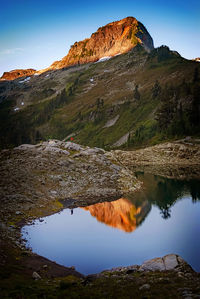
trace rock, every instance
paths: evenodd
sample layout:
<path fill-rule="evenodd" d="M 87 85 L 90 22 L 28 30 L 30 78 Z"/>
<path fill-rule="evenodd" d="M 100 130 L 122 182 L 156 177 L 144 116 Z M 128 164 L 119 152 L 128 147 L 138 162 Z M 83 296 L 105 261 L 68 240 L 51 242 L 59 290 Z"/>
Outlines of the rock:
<path fill-rule="evenodd" d="M 176 255 L 172 254 L 168 254 L 170 255 L 167 255 L 163 258 L 165 266 L 166 271 L 167 270 L 171 270 L 177 267 L 178 265 L 178 261 Z"/>
<path fill-rule="evenodd" d="M 15 214 L 18 215 L 22 215 L 22 212 L 18 211 L 16 211 Z"/>
<path fill-rule="evenodd" d="M 116 147 L 117 147 L 122 145 L 126 143 L 128 141 L 129 133 L 129 132 L 124 135 L 117 141 L 111 146 Z"/>
<path fill-rule="evenodd" d="M 119 118 L 120 115 L 118 115 L 112 119 L 108 120 L 106 123 L 103 128 L 107 128 L 112 126 L 115 125 L 115 124 Z"/>
<path fill-rule="evenodd" d="M 49 192 L 53 195 L 57 195 L 57 191 L 52 190 Z"/>
<path fill-rule="evenodd" d="M 14 148 L 15 149 L 20 150 L 35 149 L 36 146 L 31 144 L 23 144 L 19 146 Z"/>
<path fill-rule="evenodd" d="M 178 272 L 177 274 L 179 278 L 184 278 L 184 273 L 182 272 Z"/>
<path fill-rule="evenodd" d="M 34 280 L 40 280 L 41 278 L 41 277 L 37 272 L 33 272 L 32 277 Z"/>
<path fill-rule="evenodd" d="M 36 71 L 35 69 L 15 69 L 17 70 L 13 70 L 8 72 L 4 72 L 2 77 L 0 79 L 10 80 L 14 80 L 14 79 L 22 77 L 27 76 L 33 75 Z"/>
<path fill-rule="evenodd" d="M 141 44 L 147 51 L 151 51 L 154 48 L 152 39 L 145 27 L 133 17 L 128 17 L 119 21 L 113 22 L 99 28 L 96 32 L 91 35 L 91 37 L 79 42 L 75 42 L 71 47 L 67 55 L 60 61 L 56 61 L 47 69 L 52 70 L 62 68 L 67 66 L 99 61 L 99 62 L 104 61 L 118 54 L 126 53 L 136 46 L 137 44 Z"/>
<path fill-rule="evenodd" d="M 67 152 L 69 151 L 63 150 L 55 146 L 48 146 L 43 150 L 46 151 L 58 153 L 65 154 L 65 155 L 69 155 L 71 153 Z"/>
<path fill-rule="evenodd" d="M 83 147 L 78 144 L 71 142 L 67 142 L 64 144 L 64 148 L 71 150 L 78 151 L 83 150 Z"/>
<path fill-rule="evenodd" d="M 48 141 L 48 145 L 53 147 L 56 146 L 61 146 L 62 144 L 62 142 L 58 140 L 53 139 Z"/>
<path fill-rule="evenodd" d="M 141 266 L 139 270 L 142 271 L 163 271 L 165 270 L 165 266 L 162 258 L 153 258 L 155 259 L 145 261 Z"/>
<path fill-rule="evenodd" d="M 143 285 L 138 289 L 141 290 L 146 290 L 150 289 L 150 285 L 149 284 L 145 284 Z"/>
<path fill-rule="evenodd" d="M 168 254 L 170 255 L 167 255 L 162 258 L 157 258 L 146 261 L 141 265 L 140 270 L 141 271 L 157 271 L 174 270 L 177 266 L 182 265 L 187 263 L 182 259 L 182 258 L 177 255 L 173 254 Z"/>

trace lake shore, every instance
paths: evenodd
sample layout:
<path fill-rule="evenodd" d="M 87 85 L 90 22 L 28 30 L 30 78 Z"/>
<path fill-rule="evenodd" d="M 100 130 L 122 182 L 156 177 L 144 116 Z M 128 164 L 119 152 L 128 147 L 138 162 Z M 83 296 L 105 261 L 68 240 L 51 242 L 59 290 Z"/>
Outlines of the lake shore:
<path fill-rule="evenodd" d="M 86 206 L 99 202 L 116 199 L 126 194 L 135 192 L 143 186 L 133 174 L 135 170 L 151 171 L 155 174 L 182 179 L 187 176 L 199 178 L 200 145 L 196 144 L 186 144 L 188 140 L 163 144 L 153 147 L 132 152 L 118 151 L 105 152 L 101 149 L 92 149 L 74 144 L 52 140 L 35 146 L 29 145 L 23 145 L 12 150 L 3 150 L 0 157 L 1 165 L 1 219 L 0 232 L 1 236 L 0 265 L 1 281 L 5 283 L 9 289 L 8 280 L 13 282 L 13 287 L 18 280 L 22 284 L 35 285 L 34 274 L 39 272 L 42 278 L 38 284 L 38 293 L 45 281 L 52 291 L 59 287 L 61 292 L 72 288 L 72 294 L 78 288 L 77 292 L 82 291 L 82 287 L 87 289 L 93 286 L 97 293 L 100 289 L 99 282 L 108 283 L 111 290 L 116 282 L 119 287 L 119 292 L 125 292 L 124 288 L 118 285 L 125 280 L 125 287 L 137 285 L 138 294 L 152 291 L 152 287 L 138 290 L 145 283 L 152 285 L 158 280 L 164 284 L 172 284 L 173 270 L 163 273 L 157 272 L 153 274 L 138 272 L 126 273 L 127 269 L 119 280 L 112 273 L 96 278 L 86 278 L 73 268 L 66 268 L 37 255 L 26 249 L 20 237 L 20 230 L 23 225 L 37 218 L 53 214 L 67 207 L 72 208 L 79 206 Z M 195 271 L 188 271 L 178 276 L 174 281 L 176 286 L 174 290 L 176 295 L 180 288 L 186 285 L 196 292 L 200 292 L 194 282 L 199 282 L 199 275 Z M 132 170 L 126 166 L 132 166 Z"/>

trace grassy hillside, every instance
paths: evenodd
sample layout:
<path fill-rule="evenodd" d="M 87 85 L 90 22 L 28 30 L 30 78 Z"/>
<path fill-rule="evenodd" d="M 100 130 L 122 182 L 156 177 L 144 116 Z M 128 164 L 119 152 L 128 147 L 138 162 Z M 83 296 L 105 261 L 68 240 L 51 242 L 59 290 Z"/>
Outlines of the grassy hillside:
<path fill-rule="evenodd" d="M 0 89 L 2 100 L 0 107 L 0 128 L 1 132 L 0 145 L 3 148 L 24 143 L 34 143 L 51 138 L 63 139 L 72 134 L 75 141 L 87 145 L 109 148 L 115 146 L 134 147 L 157 143 L 163 140 L 188 135 L 199 135 L 200 64 L 183 59 L 178 53 L 170 51 L 167 47 L 161 47 L 148 54 L 141 46 L 137 46 L 134 50 L 126 54 L 117 56 L 107 61 L 51 72 L 31 79 L 29 83 L 21 84 L 16 80 L 11 83 L 0 83 Z M 15 112 L 13 108 L 18 107 L 21 97 L 25 105 Z"/>

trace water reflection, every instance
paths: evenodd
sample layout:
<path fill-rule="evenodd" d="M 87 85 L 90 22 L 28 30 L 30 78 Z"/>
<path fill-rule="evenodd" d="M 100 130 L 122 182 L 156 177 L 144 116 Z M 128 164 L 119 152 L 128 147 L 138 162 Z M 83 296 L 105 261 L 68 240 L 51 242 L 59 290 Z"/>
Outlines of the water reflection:
<path fill-rule="evenodd" d="M 149 174 L 145 174 L 141 172 L 135 174 L 137 175 L 138 179 L 142 180 L 144 184 L 143 187 L 143 191 L 136 195 L 137 197 L 142 198 L 148 200 L 150 204 L 157 206 L 160 210 L 161 215 L 164 219 L 168 219 L 171 215 L 171 207 L 175 204 L 177 200 L 180 200 L 183 196 L 187 195 L 191 196 L 193 202 L 200 200 L 200 185 L 198 180 L 182 180 L 170 179 L 159 176 Z"/>
<path fill-rule="evenodd" d="M 26 225 L 22 230 L 23 238 L 27 240 L 27 246 L 32 247 L 33 251 L 39 254 L 66 266 L 75 266 L 78 271 L 85 274 L 96 273 L 108 268 L 136 264 L 140 264 L 145 260 L 171 253 L 178 254 L 191 264 L 196 271 L 200 271 L 200 242 L 198 237 L 200 229 L 199 214 L 200 216 L 200 185 L 198 180 L 183 181 L 172 179 L 141 173 L 137 173 L 138 178 L 143 181 L 143 186 L 142 190 L 127 198 L 121 198 L 117 201 L 100 203 L 86 207 L 74 208 L 72 204 L 69 209 L 65 209 L 61 212 L 45 218 L 43 222 L 35 221 L 35 225 Z"/>
<path fill-rule="evenodd" d="M 134 231 L 139 224 L 144 220 L 146 216 L 149 212 L 151 208 L 151 206 L 149 202 L 145 200 L 138 205 L 134 204 L 127 199 L 123 198 L 116 201 L 100 203 L 93 205 L 91 205 L 83 209 L 90 211 L 90 214 L 95 217 L 99 222 L 103 222 L 107 225 L 120 229 L 126 232 L 130 232 Z"/>
<path fill-rule="evenodd" d="M 142 191 L 140 191 L 128 198 L 120 198 L 118 201 L 98 203 L 84 208 L 82 209 L 89 211 L 91 215 L 101 222 L 109 226 L 128 232 L 132 232 L 144 221 L 151 209 L 152 205 L 156 206 L 160 209 L 160 213 L 163 219 L 167 219 L 171 217 L 171 207 L 185 195 L 190 195 L 194 203 L 200 199 L 200 186 L 198 180 L 183 181 L 165 178 L 158 176 L 140 172 L 136 174 L 139 180 L 143 181 L 143 186 Z"/>

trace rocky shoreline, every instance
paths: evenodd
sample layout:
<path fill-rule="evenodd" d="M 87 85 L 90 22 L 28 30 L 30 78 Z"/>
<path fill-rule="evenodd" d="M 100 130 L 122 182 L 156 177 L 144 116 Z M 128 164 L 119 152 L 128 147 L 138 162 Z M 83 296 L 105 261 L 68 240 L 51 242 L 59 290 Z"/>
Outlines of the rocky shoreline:
<path fill-rule="evenodd" d="M 25 144 L 10 150 L 3 150 L 0 154 L 0 169 L 1 173 L 0 190 L 0 216 L 1 220 L 0 225 L 0 240 L 1 244 L 0 259 L 0 264 L 3 270 L 5 265 L 14 257 L 20 260 L 29 276 L 32 277 L 46 265 L 45 277 L 52 277 L 72 275 L 82 278 L 82 274 L 78 273 L 74 269 L 61 266 L 35 254 L 25 248 L 20 232 L 22 226 L 26 223 L 30 223 L 37 218 L 53 214 L 67 207 L 74 208 L 78 206 L 87 206 L 96 202 L 109 201 L 119 198 L 127 193 L 133 192 L 141 187 L 141 183 L 137 180 L 132 171 L 127 168 L 114 163 L 107 158 L 104 149 L 84 147 L 71 142 L 64 142 L 56 140 L 51 140 L 35 145 Z"/>
<path fill-rule="evenodd" d="M 188 137 L 181 140 L 177 140 L 173 142 L 168 142 L 153 146 L 142 149 L 135 150 L 131 151 L 113 150 L 107 153 L 107 156 L 114 161 L 118 162 L 125 166 L 129 166 L 131 168 L 135 171 L 143 171 L 157 175 L 164 176 L 169 178 L 173 178 L 184 179 L 190 178 L 200 179 L 200 139 L 193 139 Z"/>
<path fill-rule="evenodd" d="M 20 221 L 24 218 L 29 219 L 41 216 L 45 216 L 58 211 L 63 207 L 61 201 L 65 201 L 65 205 L 78 206 L 87 205 L 101 201 L 110 200 L 119 198 L 127 193 L 133 192 L 141 187 L 141 183 L 136 178 L 133 172 L 126 167 L 112 162 L 105 154 L 103 149 L 84 147 L 71 142 L 64 142 L 56 140 L 51 140 L 35 145 L 22 145 L 12 150 L 3 150 L 0 154 L 0 166 L 1 174 L 0 193 L 1 199 L 0 204 L 1 210 L 0 215 L 4 222 L 15 221 Z"/>
<path fill-rule="evenodd" d="M 102 293 L 102 297 L 100 295 L 94 298 L 105 298 L 105 294 L 109 294 L 110 298 L 116 298 L 112 294 L 113 286 L 118 289 L 120 299 L 127 288 L 135 287 L 135 298 L 152 294 L 157 298 L 163 291 L 167 292 L 165 288 L 175 281 L 173 292 L 167 295 L 175 294 L 181 297 L 200 298 L 200 276 L 184 261 L 176 255 L 170 255 L 149 261 L 140 266 L 134 266 L 115 268 L 98 274 L 85 277 L 73 268 L 64 267 L 35 254 L 26 249 L 20 234 L 20 229 L 25 223 L 29 223 L 35 219 L 55 213 L 67 207 L 72 208 L 80 206 L 87 206 L 95 203 L 117 199 L 140 189 L 142 185 L 134 175 L 134 171 L 127 167 L 128 165 L 135 166 L 134 170 L 141 167 L 154 166 L 155 173 L 172 176 L 178 173 L 168 173 L 166 165 L 170 165 L 177 164 L 181 167 L 193 167 L 197 172 L 192 171 L 195 177 L 199 178 L 199 168 L 200 146 L 196 144 L 192 146 L 184 144 L 181 151 L 182 142 L 169 143 L 133 152 L 117 151 L 106 152 L 102 149 L 85 147 L 74 143 L 55 140 L 51 140 L 35 145 L 22 145 L 11 150 L 3 150 L 0 154 L 0 168 L 1 172 L 0 193 L 0 215 L 1 219 L 0 226 L 0 290 L 3 290 L 6 298 L 17 298 L 9 294 L 8 281 L 13 281 L 12 289 L 16 289 L 15 284 L 18 279 L 22 285 L 25 281 L 29 285 L 37 283 L 38 292 L 47 285 L 52 294 L 59 289 L 60 294 L 66 296 L 65 292 L 70 290 L 69 298 L 78 298 L 72 296 L 73 292 L 78 296 L 79 292 L 86 299 L 94 290 L 95 294 Z M 163 289 L 156 291 L 155 284 L 162 285 Z M 108 287 L 107 293 L 102 291 L 102 284 Z M 184 153 L 184 158 L 179 156 L 178 152 Z M 20 298 L 30 298 L 25 295 Z M 25 287 L 24 294 L 28 292 Z M 50 298 L 58 298 L 55 292 L 55 297 Z"/>

